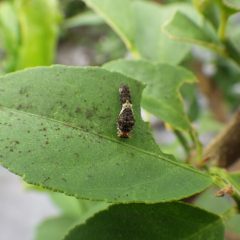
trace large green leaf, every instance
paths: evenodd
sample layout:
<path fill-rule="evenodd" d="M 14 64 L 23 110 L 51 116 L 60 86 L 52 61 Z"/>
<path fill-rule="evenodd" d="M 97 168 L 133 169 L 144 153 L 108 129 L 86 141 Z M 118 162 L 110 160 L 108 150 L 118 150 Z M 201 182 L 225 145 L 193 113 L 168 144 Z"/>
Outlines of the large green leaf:
<path fill-rule="evenodd" d="M 60 18 L 60 14 L 57 0 L 37 0 L 33 1 L 23 0 L 15 0 L 16 9 L 16 13 L 19 20 L 20 32 L 21 40 L 19 48 L 18 61 L 16 69 L 22 69 L 26 67 L 44 65 L 49 65 L 53 63 L 55 52 L 57 38 L 58 32 L 58 27 Z"/>
<path fill-rule="evenodd" d="M 141 120 L 140 111 L 140 104 L 142 84 L 118 73 L 112 73 L 99 68 L 84 68 L 55 66 L 31 69 L 8 75 L 0 78 L 0 120 L 1 143 L 0 148 L 0 159 L 3 165 L 24 178 L 27 182 L 78 197 L 96 200 L 104 200 L 112 202 L 129 202 L 133 201 L 150 202 L 168 201 L 185 197 L 203 190 L 212 183 L 212 178 L 186 165 L 174 161 L 172 157 L 161 152 L 155 143 L 146 124 Z M 120 109 L 118 89 L 122 83 L 128 84 L 132 92 L 133 106 L 136 122 L 131 139 L 118 139 L 116 132 L 116 122 Z"/>
<path fill-rule="evenodd" d="M 164 6 L 159 5 L 143 1 L 119 0 L 111 1 L 113 0 L 85 0 L 89 7 L 90 7 L 105 19 L 106 22 L 117 32 L 124 42 L 127 47 L 136 58 L 140 57 L 159 62 L 169 62 L 173 64 L 179 63 L 186 55 L 189 51 L 189 46 L 185 44 L 170 40 L 161 32 L 161 27 L 165 21 L 179 9 L 182 9 L 189 12 L 194 10 L 188 6 L 190 5 L 183 4 Z"/>
<path fill-rule="evenodd" d="M 190 49 L 190 46 L 186 44 L 177 42 L 170 39 L 161 31 L 161 27 L 165 22 L 168 19 L 179 9 L 189 12 L 194 10 L 185 4 L 175 4 L 164 6 L 142 1 L 136 1 L 132 3 L 132 7 L 134 12 L 134 19 L 136 23 L 136 31 L 134 36 L 136 48 L 137 48 L 142 58 L 148 59 L 157 62 L 162 62 L 174 64 L 178 64 L 188 53 Z"/>
<path fill-rule="evenodd" d="M 144 240 L 148 239 L 155 240 L 159 239 L 164 240 L 171 240 L 169 239 L 180 240 L 188 239 L 197 240 L 224 240 L 224 229 L 221 219 L 216 215 L 206 212 L 203 210 L 180 203 L 163 203 L 161 204 L 150 205 L 138 204 L 120 205 L 112 206 L 109 210 L 101 212 L 88 220 L 86 224 L 76 227 L 64 240 L 81 240 L 79 239 L 90 240 L 122 240 L 133 239 Z"/>
<path fill-rule="evenodd" d="M 179 91 L 180 87 L 185 83 L 192 83 L 196 81 L 196 79 L 192 73 L 188 71 L 181 67 L 172 66 L 167 64 L 161 64 L 155 65 L 145 61 L 138 61 L 118 60 L 108 63 L 104 67 L 109 70 L 119 72 L 127 76 L 138 80 L 146 84 L 147 84 L 146 88 L 143 92 L 142 105 L 146 110 L 172 125 L 173 127 L 178 129 L 187 131 L 191 129 L 191 126 L 188 118 L 184 111 L 183 103 L 182 98 Z"/>
<path fill-rule="evenodd" d="M 220 42 L 215 31 L 213 29 L 209 22 L 202 18 L 203 19 L 198 19 L 194 20 L 188 16 L 180 12 L 177 12 L 172 18 L 171 20 L 164 25 L 163 29 L 166 34 L 172 39 L 174 39 L 180 41 L 187 42 L 203 46 L 211 49 L 220 53 L 223 53 L 223 47 Z"/>

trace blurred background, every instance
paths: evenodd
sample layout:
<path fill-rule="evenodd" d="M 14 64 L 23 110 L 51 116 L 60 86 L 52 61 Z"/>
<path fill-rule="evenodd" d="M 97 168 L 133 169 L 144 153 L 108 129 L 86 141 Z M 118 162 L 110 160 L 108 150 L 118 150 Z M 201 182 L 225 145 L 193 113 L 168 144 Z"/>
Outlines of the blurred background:
<path fill-rule="evenodd" d="M 30 67 L 55 64 L 73 65 L 77 66 L 94 65 L 98 66 L 115 59 L 132 57 L 121 40 L 113 30 L 105 23 L 103 19 L 90 10 L 81 0 L 0 0 L 0 74 L 4 74 Z M 194 72 L 199 81 L 197 85 L 186 85 L 181 90 L 184 97 L 187 112 L 194 125 L 198 129 L 202 143 L 206 146 L 210 141 L 223 127 L 229 120 L 231 116 L 238 108 L 240 100 L 240 69 L 233 64 L 223 59 L 212 52 L 200 47 L 192 46 L 191 50 L 186 56 L 181 64 Z M 49 216 L 57 216 L 61 211 L 54 203 L 47 193 L 35 190 L 25 184 L 15 175 L 0 166 L 0 240 L 33 240 L 37 225 Z M 150 121 L 156 141 L 160 144 L 163 151 L 176 154 L 182 160 L 186 159 L 186 154 L 175 134 L 158 119 L 143 110 L 142 115 L 146 121 Z M 234 14 L 230 19 L 228 27 L 229 34 L 235 34 L 240 46 L 240 18 L 240 14 Z M 234 233 L 228 239 L 240 239 L 240 230 L 236 230 L 239 226 L 236 222 L 240 221 L 240 218 L 236 218 L 230 227 Z M 155 4 L 184 3 L 192 3 L 192 1 L 156 0 L 145 0 Z M 203 207 L 214 206 L 213 199 L 207 199 L 203 196 L 198 205 Z M 240 170 L 238 159 L 230 163 L 223 163 L 223 166 L 235 170 Z M 210 13 L 206 13 L 211 20 L 213 25 L 218 17 L 218 12 L 212 7 Z M 216 211 L 229 205 L 230 199 L 224 199 Z"/>

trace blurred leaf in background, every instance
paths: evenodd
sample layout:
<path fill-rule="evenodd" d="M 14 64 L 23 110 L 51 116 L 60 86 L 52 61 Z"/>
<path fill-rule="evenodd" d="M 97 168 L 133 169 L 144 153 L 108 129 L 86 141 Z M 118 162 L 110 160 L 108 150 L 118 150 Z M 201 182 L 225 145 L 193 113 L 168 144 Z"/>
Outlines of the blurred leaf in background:
<path fill-rule="evenodd" d="M 2 71 L 9 72 L 29 67 L 44 65 L 49 65 L 53 63 L 55 56 L 56 45 L 58 37 L 58 33 L 61 15 L 57 0 L 37 0 L 33 1 L 29 0 L 17 0 L 13 1 L 5 1 L 0 4 L 0 30 L 2 45 L 5 51 L 4 65 L 2 67 Z"/>

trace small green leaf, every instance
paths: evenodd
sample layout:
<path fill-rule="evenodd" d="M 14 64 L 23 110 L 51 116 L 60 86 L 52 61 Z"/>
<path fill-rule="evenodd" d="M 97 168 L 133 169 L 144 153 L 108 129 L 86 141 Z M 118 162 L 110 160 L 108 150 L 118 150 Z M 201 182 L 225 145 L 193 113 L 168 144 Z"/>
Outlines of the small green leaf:
<path fill-rule="evenodd" d="M 4 59 L 4 68 L 3 70 L 7 72 L 9 71 L 13 71 L 15 69 L 17 62 L 17 54 L 19 43 L 18 25 L 18 21 L 15 12 L 14 5 L 12 2 L 8 1 L 4 1 L 0 3 L 0 35 L 1 47 L 3 47 L 5 51 L 6 57 L 6 59 Z"/>
<path fill-rule="evenodd" d="M 226 197 L 217 197 L 216 194 L 219 189 L 215 188 L 211 188 L 205 191 L 199 196 L 198 197 L 194 203 L 197 206 L 201 208 L 216 214 L 221 215 L 222 215 L 230 209 L 234 205 L 234 201 Z"/>
<path fill-rule="evenodd" d="M 92 201 L 80 200 L 74 197 L 65 195 L 65 194 L 60 193 L 56 192 L 49 192 L 49 195 L 52 201 L 60 210 L 62 214 L 62 215 L 71 216 L 80 216 L 80 215 L 82 211 L 81 207 L 82 201 L 84 205 L 84 202 L 86 201 L 86 203 L 92 203 Z"/>
<path fill-rule="evenodd" d="M 53 64 L 54 57 L 55 51 L 58 32 L 58 27 L 60 20 L 60 14 L 57 0 L 39 0 L 31 1 L 19 0 L 15 1 L 16 7 L 16 13 L 18 17 L 19 21 L 19 26 L 21 38 L 21 43 L 19 47 L 18 57 L 18 61 L 16 69 L 21 69 L 32 66 L 47 65 Z"/>
<path fill-rule="evenodd" d="M 238 10 L 240 10 L 240 1 L 238 0 L 223 0 L 223 3 L 228 7 Z"/>
<path fill-rule="evenodd" d="M 148 125 L 141 120 L 140 111 L 140 103 L 142 88 L 142 84 L 119 73 L 114 73 L 98 68 L 84 68 L 55 66 L 53 67 L 37 68 L 6 75 L 0 79 L 0 120 L 0 130 L 1 134 L 0 141 L 0 159 L 3 165 L 24 178 L 27 182 L 57 191 L 64 192 L 75 197 L 96 200 L 105 200 L 111 202 L 159 202 L 180 199 L 201 191 L 212 184 L 212 180 L 209 176 L 181 163 L 175 161 L 172 157 L 161 152 L 151 136 Z M 116 133 L 116 120 L 121 109 L 118 92 L 119 86 L 124 83 L 131 88 L 133 106 L 136 122 L 131 139 L 120 139 Z"/>
<path fill-rule="evenodd" d="M 110 204 L 105 202 L 99 201 L 92 201 L 80 199 L 80 200 L 74 197 L 65 195 L 65 194 L 60 193 L 52 192 L 50 194 L 52 200 L 60 209 L 63 215 L 68 216 L 74 216 L 78 218 L 78 220 L 84 221 L 99 211 L 107 208 Z"/>
<path fill-rule="evenodd" d="M 208 239 L 217 240 L 224 240 L 224 229 L 222 221 L 218 216 L 192 206 L 180 203 L 164 203 L 160 204 L 150 205 L 138 204 L 120 205 L 112 206 L 107 210 L 99 213 L 92 218 L 88 220 L 86 224 L 77 226 L 64 240 L 76 240 L 81 239 L 88 240 L 120 240 L 133 239 L 144 240 L 148 239 L 155 240 L 159 239 L 164 240 L 174 239 L 175 240 L 185 240 L 189 239 L 196 240 L 204 240 Z"/>
<path fill-rule="evenodd" d="M 68 216 L 60 216 L 58 217 L 48 218 L 37 227 L 35 240 L 45 240 L 49 239 L 54 240 L 62 240 L 69 230 L 78 224 L 78 220 L 74 217 Z"/>
<path fill-rule="evenodd" d="M 62 211 L 63 215 L 56 217 L 49 218 L 40 224 L 37 229 L 36 236 L 36 240 L 44 240 L 48 239 L 55 240 L 62 240 L 68 233 L 72 229 L 77 225 L 85 223 L 86 220 L 91 217 L 98 212 L 106 209 L 110 204 L 103 202 L 98 201 L 98 202 L 83 200 L 79 200 L 73 197 L 67 196 L 63 194 L 59 193 L 51 193 L 51 196 L 55 203 Z"/>
<path fill-rule="evenodd" d="M 66 19 L 64 22 L 63 27 L 66 28 L 72 28 L 82 26 L 94 26 L 99 25 L 104 23 L 102 19 L 97 15 L 95 13 L 88 11 L 90 12 L 85 12 L 74 16 Z"/>
<path fill-rule="evenodd" d="M 226 232 L 234 232 L 234 234 L 238 234 L 240 238 L 240 215 L 235 210 L 235 206 L 236 204 L 233 199 L 232 199 L 227 196 L 221 197 L 217 197 L 216 194 L 218 190 L 215 188 L 211 188 L 201 194 L 194 203 L 199 207 L 205 209 L 212 212 L 216 214 L 222 215 L 222 218 L 226 227 Z"/>
<path fill-rule="evenodd" d="M 184 131 L 189 131 L 191 127 L 189 120 L 184 110 L 182 98 L 179 91 L 180 87 L 185 83 L 192 83 L 196 82 L 195 76 L 190 72 L 181 67 L 172 66 L 167 64 L 162 64 L 154 65 L 149 62 L 145 61 L 136 61 L 118 60 L 106 64 L 104 67 L 109 70 L 119 72 L 127 76 L 138 80 L 146 84 L 147 84 L 146 88 L 143 92 L 142 105 L 146 110 L 158 117 L 167 122 L 175 128 Z"/>
<path fill-rule="evenodd" d="M 163 30 L 171 39 L 175 39 L 175 40 L 187 42 L 203 46 L 211 49 L 220 53 L 223 53 L 223 47 L 220 42 L 215 31 L 213 29 L 211 25 L 205 19 L 201 19 L 201 21 L 196 22 L 191 18 L 180 12 L 177 12 L 169 22 L 167 22 L 163 28 Z"/>

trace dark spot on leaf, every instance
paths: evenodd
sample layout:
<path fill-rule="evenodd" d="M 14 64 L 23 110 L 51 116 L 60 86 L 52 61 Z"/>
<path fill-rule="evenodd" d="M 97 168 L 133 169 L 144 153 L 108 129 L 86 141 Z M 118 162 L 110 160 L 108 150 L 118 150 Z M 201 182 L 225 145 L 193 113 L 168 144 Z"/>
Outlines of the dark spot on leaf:
<path fill-rule="evenodd" d="M 27 133 L 30 133 L 30 130 L 28 130 Z"/>
<path fill-rule="evenodd" d="M 74 153 L 76 157 L 79 157 L 79 154 L 78 153 Z"/>
<path fill-rule="evenodd" d="M 32 152 L 30 151 L 32 150 L 28 150 L 28 153 Z"/>
<path fill-rule="evenodd" d="M 80 112 L 81 114 L 81 109 L 82 108 L 78 107 L 75 109 L 75 113 L 79 114 Z"/>
<path fill-rule="evenodd" d="M 32 108 L 32 105 L 30 104 L 23 106 L 25 105 L 19 104 L 17 107 L 16 105 L 16 109 L 19 110 L 24 109 L 28 109 Z"/>
<path fill-rule="evenodd" d="M 12 148 L 8 151 L 13 152 L 13 149 Z"/>
<path fill-rule="evenodd" d="M 93 110 L 89 109 L 87 111 L 86 109 L 85 115 L 87 119 L 92 118 L 95 114 L 95 112 Z"/>
<path fill-rule="evenodd" d="M 19 92 L 19 94 L 21 94 L 22 95 L 27 93 L 27 87 L 23 87 L 25 88 L 21 88 Z"/>
<path fill-rule="evenodd" d="M 66 182 L 68 181 L 64 178 L 60 178 L 65 182 Z"/>
<path fill-rule="evenodd" d="M 47 140 L 45 143 L 46 145 L 50 143 L 48 142 Z"/>
<path fill-rule="evenodd" d="M 44 128 L 39 129 L 39 131 L 47 131 L 47 130 L 44 126 Z"/>
<path fill-rule="evenodd" d="M 51 178 L 49 177 L 48 177 L 44 179 L 43 183 L 45 183 Z"/>
<path fill-rule="evenodd" d="M 63 104 L 62 107 L 64 109 L 68 108 L 67 107 L 67 104 Z"/>

